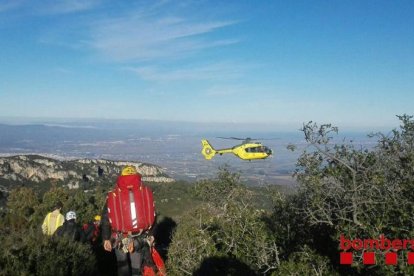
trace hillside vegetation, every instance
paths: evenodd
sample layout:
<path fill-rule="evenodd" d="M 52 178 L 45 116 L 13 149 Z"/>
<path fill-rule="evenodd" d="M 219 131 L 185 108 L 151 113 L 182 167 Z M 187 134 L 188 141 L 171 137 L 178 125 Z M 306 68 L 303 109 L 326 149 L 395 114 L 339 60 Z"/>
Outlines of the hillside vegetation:
<path fill-rule="evenodd" d="M 339 242 L 341 234 L 350 239 L 378 238 L 381 234 L 390 239 L 411 239 L 414 235 L 413 203 L 414 197 L 414 122 L 411 116 L 398 116 L 402 125 L 387 135 L 379 133 L 371 135 L 378 143 L 370 150 L 356 147 L 349 140 L 341 144 L 332 144 L 332 139 L 339 130 L 331 125 L 318 125 L 312 122 L 304 125 L 302 130 L 309 146 L 298 159 L 295 175 L 299 185 L 294 193 L 280 193 L 277 188 L 250 189 L 242 184 L 238 175 L 223 167 L 218 173 L 216 178 L 190 183 L 150 184 L 153 189 L 159 216 L 155 235 L 158 247 L 166 260 L 169 275 L 315 275 L 356 274 L 367 275 L 414 274 L 413 266 L 407 264 L 406 255 L 410 248 L 398 250 L 398 265 L 384 265 L 384 251 L 373 248 L 378 257 L 376 265 L 364 265 L 361 260 L 362 250 L 352 250 L 355 259 L 352 265 L 339 265 Z M 88 246 L 80 244 L 68 244 L 63 240 L 47 239 L 40 234 L 41 220 L 59 198 L 64 204 L 64 211 L 73 209 L 78 212 L 80 221 L 88 221 L 103 207 L 106 191 L 100 187 L 88 192 L 79 189 L 73 190 L 60 186 L 53 186 L 41 196 L 29 187 L 21 187 L 11 191 L 0 221 L 0 259 L 1 275 L 91 275 L 95 270 L 96 261 Z"/>

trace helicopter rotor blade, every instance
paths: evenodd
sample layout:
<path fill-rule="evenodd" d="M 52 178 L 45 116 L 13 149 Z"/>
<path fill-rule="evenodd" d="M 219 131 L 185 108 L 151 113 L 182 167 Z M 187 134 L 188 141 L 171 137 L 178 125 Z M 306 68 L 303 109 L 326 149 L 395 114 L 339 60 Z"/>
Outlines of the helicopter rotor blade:
<path fill-rule="evenodd" d="M 280 140 L 280 138 L 260 138 L 257 140 Z"/>
<path fill-rule="evenodd" d="M 244 138 L 234 137 L 215 137 L 217 138 L 231 140 L 238 140 L 248 142 L 250 142 L 262 140 L 278 140 L 281 138 L 254 138 L 248 137 Z"/>
<path fill-rule="evenodd" d="M 222 139 L 239 140 L 247 140 L 244 138 L 230 137 L 216 137 Z"/>

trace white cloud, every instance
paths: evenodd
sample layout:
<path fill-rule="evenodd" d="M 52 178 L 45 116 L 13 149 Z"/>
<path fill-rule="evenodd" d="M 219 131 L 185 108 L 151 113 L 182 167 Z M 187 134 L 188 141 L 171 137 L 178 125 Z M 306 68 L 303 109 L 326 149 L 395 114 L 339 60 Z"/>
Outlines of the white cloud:
<path fill-rule="evenodd" d="M 178 81 L 209 80 L 216 80 L 214 81 L 237 79 L 245 74 L 245 66 L 229 63 L 217 63 L 215 64 L 211 64 L 199 66 L 193 68 L 177 69 L 173 70 L 169 69 L 161 70 L 157 67 L 153 66 L 143 67 L 130 67 L 125 69 L 132 71 L 137 74 L 141 79 L 149 81 Z"/>
<path fill-rule="evenodd" d="M 94 8 L 102 2 L 99 0 L 60 0 L 58 1 L 54 0 L 52 1 L 46 1 L 41 5 L 35 6 L 37 11 L 40 13 L 53 14 L 62 14 L 79 12 L 89 10 Z"/>
<path fill-rule="evenodd" d="M 2 0 L 0 3 L 0 13 L 5 12 L 17 10 L 22 11 L 30 11 L 29 14 L 34 15 L 43 15 L 47 14 L 49 15 L 60 14 L 73 13 L 92 9 L 96 7 L 101 4 L 101 0 L 44 0 L 40 2 L 39 1 L 21 0 Z"/>
<path fill-rule="evenodd" d="M 247 95 L 255 95 L 259 92 L 257 87 L 253 88 L 245 85 L 222 85 L 220 86 L 215 86 L 207 88 L 203 93 L 207 96 L 216 97 L 229 96 L 238 95 L 236 96 Z M 259 89 L 261 93 L 263 89 Z"/>
<path fill-rule="evenodd" d="M 152 10 L 150 11 L 140 10 L 125 16 L 114 19 L 99 21 L 92 25 L 92 37 L 89 45 L 94 49 L 98 51 L 104 56 L 114 60 L 126 62 L 131 61 L 142 61 L 167 58 L 176 59 L 207 48 L 218 47 L 233 44 L 239 41 L 235 39 L 208 39 L 206 35 L 225 27 L 235 24 L 235 21 L 212 21 L 204 22 L 177 16 L 161 16 Z"/>
<path fill-rule="evenodd" d="M 73 74 L 73 71 L 63 67 L 56 67 L 52 69 L 54 71 L 52 72 L 57 72 L 57 73 L 66 75 L 71 74 Z"/>
<path fill-rule="evenodd" d="M 238 39 L 225 34 L 220 31 L 239 22 L 229 19 L 213 19 L 207 10 L 194 9 L 197 5 L 192 2 L 180 2 L 161 1 L 118 4 L 101 0 L 44 0 L 41 4 L 26 0 L 5 1 L 0 3 L 0 11 L 14 8 L 23 11 L 32 16 L 49 16 L 65 14 L 70 14 L 41 30 L 38 40 L 39 42 L 74 49 L 88 49 L 106 60 L 122 63 L 153 62 L 174 62 L 183 58 L 192 58 L 201 52 L 210 49 L 224 47 L 239 43 Z M 76 12 L 91 11 L 85 16 L 76 16 Z"/>

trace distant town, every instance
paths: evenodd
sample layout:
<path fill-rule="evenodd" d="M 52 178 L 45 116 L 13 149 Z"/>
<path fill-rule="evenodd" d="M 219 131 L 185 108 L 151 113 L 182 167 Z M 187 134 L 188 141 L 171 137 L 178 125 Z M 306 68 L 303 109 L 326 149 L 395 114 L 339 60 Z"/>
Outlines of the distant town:
<path fill-rule="evenodd" d="M 263 132 L 253 133 L 243 133 L 239 131 L 235 134 L 213 131 L 202 133 L 198 130 L 192 131 L 175 131 L 161 127 L 157 128 L 153 126 L 150 130 L 139 125 L 131 129 L 96 126 L 84 127 L 40 124 L 34 125 L 12 125 L 0 124 L 0 155 L 7 156 L 21 154 L 39 154 L 57 159 L 93 158 L 100 159 L 145 162 L 162 167 L 169 176 L 177 180 L 193 181 L 216 176 L 219 167 L 227 166 L 235 172 L 240 173 L 242 181 L 254 185 L 266 185 L 270 184 L 289 185 L 294 185 L 295 181 L 292 177 L 297 159 L 306 146 L 300 132 L 292 133 L 283 132 L 277 133 L 267 133 Z M 241 160 L 231 154 L 220 156 L 216 156 L 211 160 L 205 160 L 201 153 L 201 138 L 209 139 L 214 148 L 223 148 L 235 146 L 241 141 L 216 138 L 227 134 L 229 136 L 235 135 L 263 139 L 262 143 L 272 148 L 274 153 L 272 157 L 262 160 L 249 161 Z M 363 146 L 369 147 L 370 140 L 363 134 L 357 134 L 358 142 Z M 293 152 L 287 149 L 288 144 L 294 144 L 297 149 Z"/>

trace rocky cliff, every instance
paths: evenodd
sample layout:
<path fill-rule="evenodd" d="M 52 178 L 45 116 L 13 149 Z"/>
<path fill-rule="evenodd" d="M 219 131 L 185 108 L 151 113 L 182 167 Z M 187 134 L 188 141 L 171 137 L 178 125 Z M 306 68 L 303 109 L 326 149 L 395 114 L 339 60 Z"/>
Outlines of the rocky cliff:
<path fill-rule="evenodd" d="M 120 172 L 123 166 L 128 165 L 135 166 L 137 170 L 142 176 L 143 181 L 152 182 L 160 182 L 167 183 L 175 181 L 166 175 L 161 167 L 154 165 L 137 162 L 119 161 L 114 161 L 99 159 L 60 160 L 44 156 L 36 155 L 16 155 L 18 156 L 0 157 L 0 179 L 9 183 L 18 183 L 33 182 L 38 183 L 47 181 L 52 182 L 64 182 L 70 188 L 78 188 L 81 182 L 92 182 L 103 177 L 108 178 L 115 178 Z"/>

